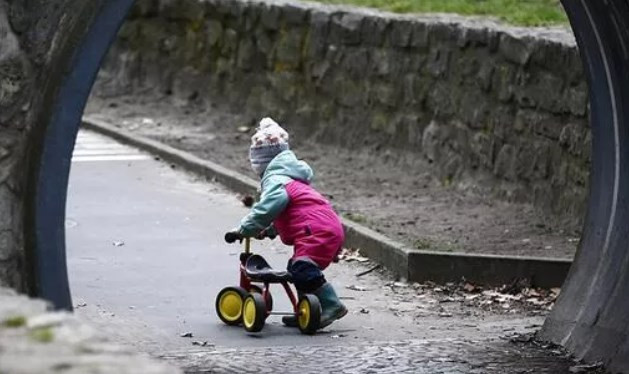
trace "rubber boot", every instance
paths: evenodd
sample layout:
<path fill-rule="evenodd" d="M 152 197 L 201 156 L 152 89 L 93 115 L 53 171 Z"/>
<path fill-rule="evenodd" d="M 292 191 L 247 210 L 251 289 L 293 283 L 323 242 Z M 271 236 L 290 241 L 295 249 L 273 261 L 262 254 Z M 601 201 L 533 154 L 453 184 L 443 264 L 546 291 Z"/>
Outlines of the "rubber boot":
<path fill-rule="evenodd" d="M 348 312 L 347 308 L 343 304 L 338 297 L 334 289 L 330 283 L 326 283 L 314 292 L 314 293 L 319 299 L 322 309 L 320 328 L 323 328 L 329 325 L 336 320 L 340 319 L 345 316 Z"/>
<path fill-rule="evenodd" d="M 294 316 L 292 315 L 290 316 L 286 316 L 282 317 L 282 323 L 287 327 L 298 327 L 297 320 L 298 319 Z"/>

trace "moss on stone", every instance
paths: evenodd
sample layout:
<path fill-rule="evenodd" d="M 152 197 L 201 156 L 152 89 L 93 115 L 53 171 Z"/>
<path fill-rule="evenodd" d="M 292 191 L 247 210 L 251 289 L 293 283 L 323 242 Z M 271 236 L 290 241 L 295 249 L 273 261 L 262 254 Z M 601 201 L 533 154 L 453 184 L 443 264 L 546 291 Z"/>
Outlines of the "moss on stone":
<path fill-rule="evenodd" d="M 27 321 L 26 317 L 22 316 L 13 316 L 6 319 L 2 322 L 2 326 L 10 328 L 17 328 L 21 327 L 25 325 Z"/>
<path fill-rule="evenodd" d="M 32 340 L 42 343 L 49 343 L 53 341 L 54 339 L 54 333 L 50 327 L 44 327 L 42 328 L 37 328 L 31 331 L 29 335 Z"/>

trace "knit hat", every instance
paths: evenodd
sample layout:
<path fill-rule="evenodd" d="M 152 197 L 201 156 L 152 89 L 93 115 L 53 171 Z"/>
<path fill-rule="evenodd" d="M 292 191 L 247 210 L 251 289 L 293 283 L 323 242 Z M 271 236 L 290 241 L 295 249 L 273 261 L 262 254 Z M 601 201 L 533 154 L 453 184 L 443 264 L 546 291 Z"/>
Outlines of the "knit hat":
<path fill-rule="evenodd" d="M 250 160 L 253 170 L 260 176 L 263 174 L 271 160 L 281 152 L 289 149 L 288 141 L 289 137 L 288 133 L 277 123 L 272 119 L 267 117 L 262 119 L 256 132 L 251 138 L 252 142 L 250 150 Z"/>

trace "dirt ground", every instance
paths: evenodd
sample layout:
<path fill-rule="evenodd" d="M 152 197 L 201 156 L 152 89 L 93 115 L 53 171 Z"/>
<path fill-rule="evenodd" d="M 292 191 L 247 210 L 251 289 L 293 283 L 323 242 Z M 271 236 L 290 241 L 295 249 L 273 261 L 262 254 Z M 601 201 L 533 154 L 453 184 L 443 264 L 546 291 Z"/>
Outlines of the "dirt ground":
<path fill-rule="evenodd" d="M 573 258 L 578 243 L 579 231 L 574 225 L 543 214 L 530 205 L 509 203 L 484 196 L 481 189 L 446 186 L 434 177 L 427 162 L 413 158 L 394 157 L 391 153 L 356 149 L 348 149 L 292 138 L 290 147 L 315 170 L 315 187 L 327 196 L 339 212 L 347 217 L 417 249 L 474 253 L 565 258 Z M 106 121 L 114 125 L 163 142 L 254 177 L 249 165 L 248 156 L 249 139 L 254 126 L 249 119 L 238 113 L 229 113 L 215 108 L 174 104 L 170 97 L 160 98 L 136 95 L 111 98 L 91 97 L 86 110 L 86 114 Z M 290 124 L 282 124 L 291 133 Z"/>

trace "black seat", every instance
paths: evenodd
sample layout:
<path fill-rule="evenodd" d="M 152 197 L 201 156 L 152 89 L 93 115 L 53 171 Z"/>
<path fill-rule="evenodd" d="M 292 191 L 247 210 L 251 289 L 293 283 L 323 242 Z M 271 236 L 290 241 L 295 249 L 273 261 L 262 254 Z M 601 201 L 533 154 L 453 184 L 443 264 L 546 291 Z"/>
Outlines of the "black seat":
<path fill-rule="evenodd" d="M 274 270 L 262 256 L 253 254 L 247 260 L 245 266 L 245 271 L 248 277 L 252 280 L 261 282 L 276 283 L 292 280 L 289 272 L 281 270 Z"/>

